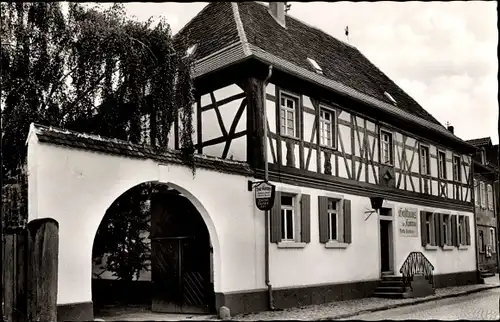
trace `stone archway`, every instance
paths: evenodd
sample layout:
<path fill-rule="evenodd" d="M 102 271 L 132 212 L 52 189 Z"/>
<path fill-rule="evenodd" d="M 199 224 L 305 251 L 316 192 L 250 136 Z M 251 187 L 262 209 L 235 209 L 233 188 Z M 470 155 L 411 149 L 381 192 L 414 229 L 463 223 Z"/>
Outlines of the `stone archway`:
<path fill-rule="evenodd" d="M 115 256 L 100 258 L 99 279 L 92 279 L 92 300 L 94 304 L 94 314 L 96 309 L 106 304 L 137 304 L 148 305 L 152 311 L 167 313 L 214 313 L 215 303 L 213 276 L 213 251 L 210 233 L 203 217 L 198 209 L 203 209 L 200 204 L 195 204 L 190 201 L 197 200 L 178 185 L 155 182 L 149 182 L 132 187 L 117 198 L 103 217 L 95 238 L 92 256 L 95 270 L 96 249 L 99 249 L 97 256 L 103 256 L 102 251 L 112 246 Z M 111 268 L 119 278 L 114 277 L 106 268 Z M 137 254 L 138 245 L 142 246 L 143 254 Z M 108 258 L 115 265 L 106 266 Z M 123 265 L 124 270 L 116 270 L 117 265 Z M 107 247 L 98 244 L 103 242 L 107 243 Z M 130 230 L 131 224 L 135 225 L 135 229 Z M 118 250 L 124 255 L 115 255 Z M 107 241 L 109 231 L 111 240 Z M 148 208 L 141 207 L 148 203 Z M 128 247 L 130 251 L 124 249 Z"/>

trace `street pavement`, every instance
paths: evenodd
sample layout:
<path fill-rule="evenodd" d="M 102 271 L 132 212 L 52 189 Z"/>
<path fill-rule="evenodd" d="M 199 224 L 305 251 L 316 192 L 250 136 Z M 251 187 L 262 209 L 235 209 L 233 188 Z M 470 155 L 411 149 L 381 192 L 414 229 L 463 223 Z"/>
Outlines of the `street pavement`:
<path fill-rule="evenodd" d="M 457 297 L 438 300 L 411 306 L 401 307 L 388 310 L 354 316 L 345 320 L 368 320 L 372 321 L 383 320 L 405 320 L 409 319 L 424 320 L 432 319 L 443 320 L 500 320 L 499 307 L 500 289 L 496 288 L 464 296 Z"/>

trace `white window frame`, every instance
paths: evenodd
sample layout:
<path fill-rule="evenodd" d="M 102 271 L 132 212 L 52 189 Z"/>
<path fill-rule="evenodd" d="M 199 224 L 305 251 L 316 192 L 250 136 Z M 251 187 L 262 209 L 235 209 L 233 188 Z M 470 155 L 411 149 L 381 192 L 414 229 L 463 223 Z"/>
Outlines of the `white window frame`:
<path fill-rule="evenodd" d="M 394 164 L 393 149 L 393 143 L 394 145 L 393 137 L 393 133 L 386 130 L 380 130 L 380 158 L 381 164 L 388 165 L 392 166 Z M 388 155 L 389 159 L 387 162 L 386 159 L 387 155 L 386 154 L 384 148 L 387 144 L 388 146 Z M 386 135 L 389 140 L 388 143 L 385 139 Z"/>
<path fill-rule="evenodd" d="M 486 208 L 486 196 L 485 183 L 482 181 L 480 181 L 480 205 L 482 209 Z"/>
<path fill-rule="evenodd" d="M 444 151 L 438 150 L 437 154 L 438 168 L 438 177 L 441 179 L 447 179 L 446 166 L 446 152 Z M 443 156 L 443 160 L 441 160 L 441 156 Z"/>
<path fill-rule="evenodd" d="M 280 112 L 279 116 L 280 124 L 280 129 L 279 129 L 281 136 L 291 137 L 294 138 L 298 138 L 297 119 L 298 115 L 297 114 L 297 110 L 299 102 L 299 97 L 295 95 L 288 93 L 289 92 L 280 91 L 279 108 Z M 288 125 L 287 123 L 288 119 L 288 112 L 292 112 L 293 129 L 293 133 L 291 135 L 288 131 Z M 287 100 L 293 101 L 293 108 L 288 107 L 286 104 Z M 281 104 L 282 99 L 285 99 L 285 105 Z M 281 114 L 283 111 L 284 117 L 284 122 Z M 283 125 L 285 129 L 283 133 Z"/>
<path fill-rule="evenodd" d="M 427 242 L 426 240 L 427 245 L 431 245 L 436 244 L 434 238 L 435 240 L 435 230 L 433 229 L 434 225 L 434 214 L 430 212 L 428 212 L 424 215 L 426 215 L 425 221 L 427 234 Z"/>
<path fill-rule="evenodd" d="M 452 245 L 451 234 L 451 216 L 448 214 L 443 214 L 443 224 L 444 228 L 443 230 L 445 234 L 444 243 L 444 245 Z"/>
<path fill-rule="evenodd" d="M 496 242 L 495 229 L 491 227 L 490 226 L 489 232 L 490 230 L 490 236 L 491 247 L 491 251 L 492 253 L 496 253 Z"/>
<path fill-rule="evenodd" d="M 494 210 L 493 190 L 493 189 L 491 184 L 487 184 L 487 201 L 488 209 L 490 210 Z"/>
<path fill-rule="evenodd" d="M 461 161 L 460 156 L 456 155 L 453 155 L 453 159 L 452 163 L 453 169 L 452 168 L 453 174 L 453 180 L 457 182 L 461 182 L 462 178 L 461 173 Z"/>
<path fill-rule="evenodd" d="M 328 233 L 329 241 L 340 241 L 340 238 L 339 233 L 340 235 L 339 222 L 340 216 L 342 213 L 341 205 L 341 201 L 340 199 L 332 198 L 328 198 L 328 204 L 330 201 L 336 204 L 335 210 L 331 209 L 327 206 L 328 222 Z M 336 232 L 336 238 L 333 238 L 332 233 L 331 227 L 332 225 L 331 219 L 334 215 L 336 218 L 336 228 L 335 226 Z"/>
<path fill-rule="evenodd" d="M 457 237 L 459 245 L 466 245 L 466 233 L 465 220 L 465 216 L 463 215 L 459 215 L 457 221 Z"/>
<path fill-rule="evenodd" d="M 297 207 L 296 206 L 296 200 L 297 196 L 296 195 L 286 194 L 282 194 L 281 198 L 282 197 L 288 197 L 292 198 L 292 205 L 283 205 L 282 201 L 281 203 L 280 201 L 281 206 L 280 213 L 282 225 L 284 228 L 284 236 L 282 231 L 281 230 L 282 227 L 280 227 L 280 232 L 282 241 L 287 242 L 294 242 L 295 240 L 296 235 L 295 231 Z M 291 211 L 292 215 L 292 234 L 291 239 L 289 235 L 288 237 L 287 230 L 287 214 L 286 216 L 287 211 Z"/>
<path fill-rule="evenodd" d="M 338 124 L 337 119 L 337 111 L 322 104 L 320 104 L 319 131 L 320 141 L 320 145 L 331 148 L 336 149 L 337 147 L 337 128 Z M 325 139 L 324 133 L 324 128 L 327 124 L 330 128 L 330 143 L 322 141 Z M 329 121 L 324 118 L 324 113 L 330 114 L 331 118 Z"/>
<path fill-rule="evenodd" d="M 420 170 L 421 174 L 426 175 L 431 175 L 430 166 L 430 150 L 429 146 L 421 144 L 419 153 L 420 157 Z M 425 157 L 424 159 L 423 151 L 425 151 Z"/>

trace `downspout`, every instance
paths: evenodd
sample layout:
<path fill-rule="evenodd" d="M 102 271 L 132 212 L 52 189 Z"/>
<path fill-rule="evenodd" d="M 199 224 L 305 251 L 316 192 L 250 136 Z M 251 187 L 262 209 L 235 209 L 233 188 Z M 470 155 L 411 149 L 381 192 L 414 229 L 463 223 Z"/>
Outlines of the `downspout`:
<path fill-rule="evenodd" d="M 268 290 L 269 310 L 275 310 L 273 294 L 272 289 L 272 284 L 270 283 L 270 279 L 269 246 L 269 211 L 266 210 L 265 213 L 265 282 L 267 286 Z M 263 88 L 263 118 L 264 126 L 263 124 L 264 132 L 263 138 L 264 142 L 263 146 L 264 148 L 264 157 L 265 181 L 268 182 L 269 177 L 268 173 L 268 169 L 267 136 L 267 117 L 266 94 L 266 88 L 270 78 L 271 78 L 273 66 L 270 64 L 268 75 L 264 81 Z"/>

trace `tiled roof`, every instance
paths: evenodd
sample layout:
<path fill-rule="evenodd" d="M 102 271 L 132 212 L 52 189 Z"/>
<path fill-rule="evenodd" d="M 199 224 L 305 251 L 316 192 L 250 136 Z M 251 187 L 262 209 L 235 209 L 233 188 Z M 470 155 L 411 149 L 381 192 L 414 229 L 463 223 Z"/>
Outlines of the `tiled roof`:
<path fill-rule="evenodd" d="M 56 144 L 80 149 L 89 150 L 105 153 L 138 158 L 151 159 L 163 163 L 184 164 L 182 157 L 181 151 L 168 150 L 164 152 L 159 153 L 149 146 L 134 144 L 126 141 L 102 137 L 97 135 L 81 133 L 53 127 L 49 127 L 37 124 L 31 124 L 34 132 L 40 142 Z M 247 163 L 229 160 L 225 160 L 208 156 L 195 154 L 195 163 L 196 167 L 209 169 L 220 172 L 231 173 L 246 175 L 253 175 L 253 171 Z"/>
<path fill-rule="evenodd" d="M 479 147 L 491 144 L 491 138 L 489 137 L 483 137 L 485 138 L 480 138 L 468 140 L 466 140 L 466 142 L 476 147 Z"/>
<path fill-rule="evenodd" d="M 174 37 L 175 43 L 186 42 L 187 46 L 198 44 L 194 57 L 194 78 L 217 70 L 251 57 L 267 62 L 286 72 L 294 74 L 344 95 L 348 95 L 368 105 L 435 131 L 456 141 L 471 150 L 471 146 L 450 132 L 364 56 L 359 50 L 329 35 L 286 14 L 286 29 L 279 25 L 269 12 L 267 6 L 256 2 L 214 2 L 209 4 Z M 323 74 L 317 74 L 313 66 L 306 59 L 311 57 L 322 67 Z M 398 104 L 394 105 L 384 92 L 390 94 Z"/>

